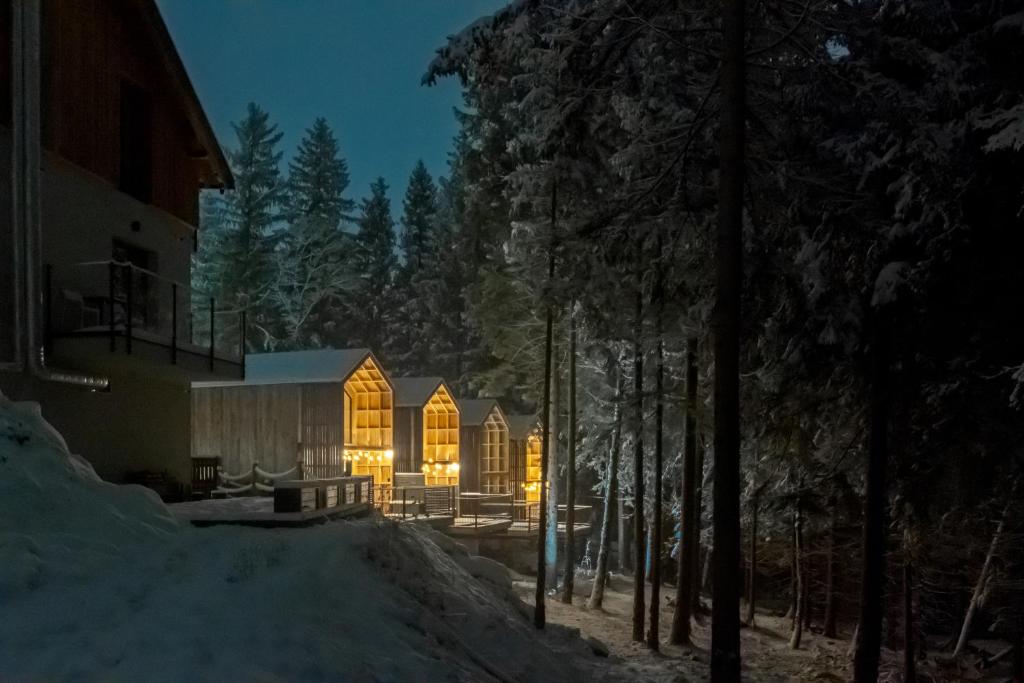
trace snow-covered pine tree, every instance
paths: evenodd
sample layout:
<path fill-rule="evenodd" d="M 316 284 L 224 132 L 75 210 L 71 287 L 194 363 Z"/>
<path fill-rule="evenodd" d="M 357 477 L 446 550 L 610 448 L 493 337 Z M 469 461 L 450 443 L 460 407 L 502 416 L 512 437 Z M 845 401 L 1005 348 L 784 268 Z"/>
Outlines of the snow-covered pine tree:
<path fill-rule="evenodd" d="M 372 183 L 370 196 L 363 199 L 357 220 L 358 228 L 355 238 L 355 249 L 352 268 L 356 281 L 356 288 L 351 297 L 353 304 L 348 308 L 349 324 L 345 334 L 349 345 L 367 347 L 375 350 L 384 349 L 385 333 L 395 327 L 392 323 L 395 314 L 393 288 L 397 264 L 394 227 L 387 184 L 382 177 Z"/>
<path fill-rule="evenodd" d="M 281 316 L 279 348 L 301 349 L 335 345 L 345 340 L 339 339 L 338 320 L 344 317 L 343 308 L 347 297 L 356 285 L 351 267 L 352 239 L 342 228 L 355 205 L 344 194 L 349 182 L 347 167 L 334 134 L 324 118 L 318 118 L 306 132 L 289 167 L 287 216 L 290 224 L 281 239 L 281 247 L 277 254 L 277 277 L 273 297 Z"/>
<path fill-rule="evenodd" d="M 429 372 L 433 341 L 428 336 L 427 328 L 430 313 L 425 292 L 430 289 L 429 282 L 436 277 L 438 251 L 437 232 L 437 216 L 438 210 L 436 185 L 422 161 L 418 161 L 411 174 L 403 203 L 402 229 L 400 243 L 402 262 L 396 275 L 396 317 L 390 331 L 386 353 L 394 367 L 403 372 L 419 374 Z"/>
<path fill-rule="evenodd" d="M 196 312 L 197 334 L 203 334 L 202 326 L 208 315 L 205 311 L 210 297 L 216 298 L 218 312 L 227 314 L 216 317 L 217 337 L 224 344 L 236 343 L 239 338 L 238 313 L 245 312 L 247 317 L 246 342 L 249 351 L 271 349 L 278 334 L 277 319 L 273 297 L 275 268 L 274 264 L 275 232 L 285 195 L 279 169 L 281 154 L 277 149 L 282 135 L 269 120 L 269 115 L 254 103 L 249 103 L 245 118 L 233 125 L 237 147 L 226 152 L 235 178 L 235 188 L 224 196 L 203 200 L 204 230 L 195 260 L 196 264 L 193 288 L 193 305 Z"/>

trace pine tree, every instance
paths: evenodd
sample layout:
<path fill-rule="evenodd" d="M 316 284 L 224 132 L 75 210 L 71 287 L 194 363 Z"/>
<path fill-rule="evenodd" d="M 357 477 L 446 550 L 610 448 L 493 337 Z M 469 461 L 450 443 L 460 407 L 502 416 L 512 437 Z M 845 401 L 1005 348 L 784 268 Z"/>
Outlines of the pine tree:
<path fill-rule="evenodd" d="M 354 304 L 349 311 L 351 330 L 348 336 L 348 344 L 376 349 L 382 348 L 385 331 L 390 328 L 394 299 L 392 291 L 397 263 L 395 251 L 395 236 L 387 185 L 382 177 L 372 183 L 370 196 L 362 200 L 357 233 L 355 237 L 355 255 L 353 268 L 358 283 L 352 297 Z"/>
<path fill-rule="evenodd" d="M 269 121 L 269 115 L 255 104 L 249 103 L 245 119 L 233 125 L 238 147 L 227 154 L 235 179 L 235 189 L 223 197 L 204 201 L 204 233 L 196 259 L 195 301 L 197 328 L 209 317 L 203 312 L 210 297 L 214 297 L 219 313 L 216 324 L 218 339 L 225 343 L 237 342 L 239 333 L 237 313 L 246 313 L 247 327 L 245 334 L 248 351 L 271 349 L 277 335 L 273 296 L 275 269 L 273 257 L 276 227 L 285 196 L 279 170 L 281 155 L 277 148 L 282 135 Z"/>
<path fill-rule="evenodd" d="M 346 161 L 341 157 L 338 143 L 330 127 L 324 118 L 317 118 L 301 140 L 295 157 L 289 164 L 289 218 L 314 218 L 332 227 L 337 226 L 343 219 L 347 219 L 355 207 L 354 201 L 343 196 L 349 185 L 349 175 Z"/>
<path fill-rule="evenodd" d="M 434 342 L 429 336 L 430 315 L 429 302 L 432 294 L 436 297 L 439 246 L 437 224 L 437 189 L 423 162 L 418 161 L 411 175 L 403 204 L 401 244 L 402 264 L 397 273 L 396 288 L 398 315 L 391 329 L 387 354 L 393 365 L 401 371 L 418 374 L 427 372 Z"/>
<path fill-rule="evenodd" d="M 337 321 L 344 317 L 343 304 L 356 285 L 350 265 L 351 237 L 343 231 L 341 224 L 355 204 L 344 196 L 349 180 L 345 161 L 341 158 L 337 141 L 325 120 L 319 117 L 301 140 L 295 159 L 290 163 L 288 207 L 289 226 L 282 236 L 282 246 L 277 255 L 277 281 L 273 296 L 282 319 L 279 347 L 296 349 L 320 347 L 338 342 Z"/>
<path fill-rule="evenodd" d="M 421 159 L 412 170 L 403 204 L 404 212 L 402 223 L 401 248 L 404 260 L 403 271 L 409 281 L 416 272 L 429 265 L 436 251 L 435 219 L 437 212 L 437 190 L 434 182 Z"/>

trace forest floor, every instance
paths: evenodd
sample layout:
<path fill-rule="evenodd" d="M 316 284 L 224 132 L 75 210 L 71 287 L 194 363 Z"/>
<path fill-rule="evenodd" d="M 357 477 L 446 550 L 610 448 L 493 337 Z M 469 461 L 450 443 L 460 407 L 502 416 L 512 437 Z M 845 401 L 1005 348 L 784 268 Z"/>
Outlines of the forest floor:
<path fill-rule="evenodd" d="M 589 610 L 585 606 L 593 581 L 583 578 L 576 580 L 573 605 L 565 605 L 556 597 L 549 597 L 546 608 L 548 621 L 579 629 L 584 636 L 598 639 L 607 646 L 612 657 L 621 660 L 621 666 L 638 680 L 659 683 L 707 680 L 710 636 L 710 616 L 693 629 L 693 647 L 678 647 L 667 643 L 672 623 L 674 587 L 663 586 L 660 615 L 661 653 L 653 653 L 646 646 L 631 640 L 633 583 L 631 578 L 613 574 L 606 590 L 602 610 Z M 745 681 L 762 682 L 819 681 L 847 681 L 847 653 L 849 642 L 846 638 L 828 639 L 817 633 L 805 631 L 799 651 L 789 649 L 790 619 L 758 612 L 755 629 L 744 628 L 741 633 Z M 517 577 L 515 587 L 523 599 L 532 603 L 535 587 L 533 578 Z M 646 605 L 650 598 L 650 586 L 647 586 Z"/>

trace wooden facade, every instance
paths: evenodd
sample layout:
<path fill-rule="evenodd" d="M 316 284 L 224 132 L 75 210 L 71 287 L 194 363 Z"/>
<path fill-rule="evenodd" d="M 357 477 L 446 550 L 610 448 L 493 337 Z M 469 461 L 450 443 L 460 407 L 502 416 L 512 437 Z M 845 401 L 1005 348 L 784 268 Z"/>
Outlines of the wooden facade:
<path fill-rule="evenodd" d="M 344 474 L 373 476 L 377 485 L 389 486 L 393 479 L 393 388 L 377 359 L 366 349 L 253 354 L 247 357 L 247 379 L 243 382 L 201 382 L 192 385 L 192 457 L 220 457 L 223 468 L 230 473 L 244 472 L 256 462 L 265 470 L 278 472 L 290 469 L 301 459 L 307 478 L 325 478 Z"/>
<path fill-rule="evenodd" d="M 202 187 L 223 187 L 232 185 L 231 173 L 153 0 L 50 0 L 43 2 L 40 32 L 42 77 L 41 94 L 43 148 L 50 153 L 102 179 L 139 200 L 159 208 L 190 225 L 198 226 L 198 190 Z M 0 125 L 9 126 L 11 113 L 11 2 L 0 2 Z"/>
<path fill-rule="evenodd" d="M 394 446 L 396 472 L 422 473 L 426 485 L 459 486 L 460 462 L 460 417 L 457 405 L 443 378 L 397 378 L 392 380 L 395 390 L 395 415 Z"/>
<path fill-rule="evenodd" d="M 510 434 L 510 481 L 514 504 L 517 509 L 523 510 L 524 514 L 536 516 L 536 508 L 540 501 L 540 488 L 542 484 L 542 435 L 540 423 L 534 415 L 508 415 Z"/>
<path fill-rule="evenodd" d="M 494 494 L 508 494 L 510 490 L 510 451 L 508 422 L 496 399 L 472 399 L 458 401 L 461 419 L 460 440 L 460 490 L 468 492 Z"/>

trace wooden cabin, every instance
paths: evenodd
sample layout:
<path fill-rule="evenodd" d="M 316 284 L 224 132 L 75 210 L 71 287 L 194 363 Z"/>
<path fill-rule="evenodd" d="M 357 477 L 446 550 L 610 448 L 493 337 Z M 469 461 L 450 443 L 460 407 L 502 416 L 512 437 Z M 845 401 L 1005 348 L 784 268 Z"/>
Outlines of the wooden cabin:
<path fill-rule="evenodd" d="M 238 382 L 199 382 L 192 385 L 192 453 L 195 458 L 219 457 L 224 470 L 231 473 L 245 472 L 255 461 L 266 471 L 279 472 L 289 470 L 301 459 L 306 478 L 322 478 L 346 475 L 372 475 L 376 486 L 391 486 L 393 479 L 393 428 L 394 388 L 379 362 L 368 349 L 344 349 L 255 354 L 246 355 L 246 380 Z"/>
<path fill-rule="evenodd" d="M 510 492 L 510 472 L 509 427 L 508 420 L 495 399 L 464 399 L 457 402 L 461 420 L 460 439 L 460 491 L 493 494 L 506 494 Z"/>
<path fill-rule="evenodd" d="M 542 482 L 542 432 L 540 423 L 535 415 L 508 415 L 510 446 L 510 481 L 514 507 L 517 519 L 536 518 L 540 501 L 540 489 Z"/>
<path fill-rule="evenodd" d="M 392 378 L 395 399 L 394 442 L 394 464 L 396 473 L 422 473 L 427 486 L 442 485 L 459 486 L 460 462 L 459 410 L 450 390 L 441 377 Z"/>
<path fill-rule="evenodd" d="M 208 307 L 190 312 L 191 259 L 198 235 L 200 189 L 232 187 L 232 173 L 154 0 L 0 1 L 0 238 L 0 390 L 12 399 L 39 401 L 46 418 L 63 434 L 72 450 L 83 455 L 104 479 L 148 482 L 163 478 L 162 488 L 189 481 L 189 384 L 199 380 L 239 380 L 243 375 L 238 339 L 214 345 L 193 335 L 191 321 L 208 319 Z M 197 61 L 201 68 L 235 68 Z"/>

